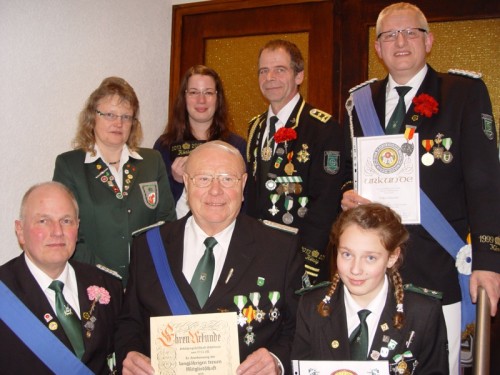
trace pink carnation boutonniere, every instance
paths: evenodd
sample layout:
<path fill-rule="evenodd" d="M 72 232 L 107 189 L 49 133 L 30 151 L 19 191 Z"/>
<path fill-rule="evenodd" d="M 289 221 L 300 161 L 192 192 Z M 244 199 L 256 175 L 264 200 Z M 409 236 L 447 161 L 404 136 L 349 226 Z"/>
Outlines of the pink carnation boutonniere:
<path fill-rule="evenodd" d="M 93 330 L 94 330 L 96 321 L 97 320 L 93 313 L 97 303 L 105 305 L 109 304 L 111 297 L 108 291 L 104 288 L 93 285 L 87 288 L 88 297 L 92 303 L 89 311 L 82 314 L 83 317 L 86 321 L 84 325 L 86 329 L 86 334 L 87 338 L 90 338 Z"/>
<path fill-rule="evenodd" d="M 280 129 L 274 134 L 274 141 L 277 143 L 287 142 L 293 140 L 297 139 L 297 134 L 295 130 L 291 128 L 288 128 L 284 127 Z"/>
<path fill-rule="evenodd" d="M 430 118 L 434 114 L 438 113 L 438 108 L 439 104 L 433 97 L 427 94 L 423 94 L 423 93 L 413 98 L 412 103 L 413 101 L 415 112 L 423 116 Z"/>

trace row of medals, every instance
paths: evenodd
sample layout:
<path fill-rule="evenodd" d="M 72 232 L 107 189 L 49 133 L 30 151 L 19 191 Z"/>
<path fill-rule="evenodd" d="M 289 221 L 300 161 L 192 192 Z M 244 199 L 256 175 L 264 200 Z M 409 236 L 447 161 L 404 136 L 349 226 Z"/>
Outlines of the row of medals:
<path fill-rule="evenodd" d="M 270 198 L 273 204 L 269 211 L 274 217 L 280 210 L 275 205 L 283 193 L 285 196 L 285 207 L 290 206 L 282 217 L 283 222 L 288 225 L 292 224 L 294 219 L 293 215 L 289 211 L 293 206 L 293 198 L 288 196 L 289 193 L 299 195 L 302 191 L 302 185 L 298 182 L 302 181 L 299 176 L 296 178 L 300 181 L 294 182 L 281 183 L 278 187 L 276 181 L 277 175 L 272 173 L 268 173 L 268 179 L 265 184 L 266 188 L 270 191 L 276 190 L 276 194 L 271 194 Z M 270 161 L 273 155 L 272 145 L 270 140 L 268 140 L 266 146 L 263 147 L 261 153 L 261 159 L 266 162 Z M 291 176 L 295 170 L 291 156 L 284 168 L 285 172 L 288 176 Z M 297 215 L 302 218 L 304 217 L 307 211 L 307 207 L 303 206 L 297 210 Z M 281 158 L 285 155 L 286 150 L 279 146 L 276 149 L 276 154 Z M 307 146 L 303 145 L 304 161 L 308 160 Z"/>
<path fill-rule="evenodd" d="M 249 346 L 255 342 L 255 333 L 253 332 L 252 321 L 254 320 L 260 323 L 266 318 L 266 313 L 258 307 L 260 299 L 260 293 L 256 292 L 248 294 L 252 303 L 249 307 L 244 307 L 248 300 L 246 296 L 240 295 L 234 296 L 234 301 L 237 307 L 238 307 L 237 322 L 240 327 L 247 325 L 246 329 L 246 333 L 244 337 L 244 341 L 247 346 Z M 272 304 L 272 307 L 267 315 L 271 322 L 275 322 L 280 315 L 279 309 L 275 306 L 280 297 L 279 292 L 269 292 L 269 298 Z"/>
<path fill-rule="evenodd" d="M 426 166 L 431 166 L 437 158 L 443 162 L 443 163 L 447 164 L 451 162 L 453 158 L 453 156 L 449 149 L 451 146 L 452 142 L 451 138 L 442 138 L 445 136 L 439 132 L 434 140 L 422 140 L 422 146 L 426 149 L 426 153 L 421 157 L 422 164 Z M 432 153 L 430 152 L 432 147 Z"/>

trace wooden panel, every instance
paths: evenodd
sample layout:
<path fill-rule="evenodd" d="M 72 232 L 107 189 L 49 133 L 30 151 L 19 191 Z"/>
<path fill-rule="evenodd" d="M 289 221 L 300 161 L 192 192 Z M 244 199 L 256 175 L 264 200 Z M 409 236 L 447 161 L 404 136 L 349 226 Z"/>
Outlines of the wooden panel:
<path fill-rule="evenodd" d="M 339 55 L 341 59 L 340 65 L 342 68 L 340 72 L 341 80 L 340 88 L 341 99 L 338 105 L 342 108 L 348 95 L 348 89 L 368 79 L 369 28 L 375 25 L 379 12 L 385 7 L 395 2 L 394 1 L 382 0 L 343 0 L 335 13 L 335 22 L 341 24 L 342 34 L 338 43 L 342 47 Z M 496 18 L 500 17 L 500 1 L 496 0 L 422 0 L 415 3 L 425 14 L 429 22 L 437 22 Z M 438 39 L 435 43 L 439 43 Z"/>
<path fill-rule="evenodd" d="M 178 88 L 181 77 L 190 66 L 205 62 L 205 48 L 207 39 L 290 33 L 309 33 L 309 54 L 306 74 L 308 79 L 308 92 L 304 94 L 311 103 L 320 108 L 331 113 L 334 107 L 332 97 L 335 89 L 334 85 L 338 83 L 333 55 L 333 0 L 293 1 L 287 0 L 249 1 L 222 0 L 174 6 L 173 35 L 171 58 L 170 97 L 170 109 Z M 255 60 L 248 63 L 254 66 L 258 56 L 258 49 L 254 52 Z M 236 78 L 220 77 L 224 80 Z M 254 95 L 261 96 L 258 90 Z"/>

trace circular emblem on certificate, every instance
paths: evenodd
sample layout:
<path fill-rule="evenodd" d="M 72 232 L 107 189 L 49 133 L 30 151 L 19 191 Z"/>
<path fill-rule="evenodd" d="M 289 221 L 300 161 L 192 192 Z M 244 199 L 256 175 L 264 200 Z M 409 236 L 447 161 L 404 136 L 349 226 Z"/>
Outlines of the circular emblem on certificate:
<path fill-rule="evenodd" d="M 373 162 L 375 167 L 379 172 L 387 174 L 393 173 L 398 170 L 401 166 L 403 162 L 403 154 L 399 146 L 393 143 L 384 143 L 377 147 L 373 155 Z"/>

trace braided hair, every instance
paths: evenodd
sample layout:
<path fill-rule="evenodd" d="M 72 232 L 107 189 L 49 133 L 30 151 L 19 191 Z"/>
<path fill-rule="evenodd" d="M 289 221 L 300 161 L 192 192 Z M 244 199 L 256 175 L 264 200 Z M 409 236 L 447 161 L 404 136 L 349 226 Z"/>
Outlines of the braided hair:
<path fill-rule="evenodd" d="M 321 316 L 326 317 L 330 315 L 332 311 L 330 300 L 335 291 L 339 285 L 340 277 L 337 271 L 336 263 L 339 240 L 341 236 L 349 225 L 355 224 L 363 229 L 376 231 L 384 248 L 391 254 L 400 248 L 400 250 L 398 258 L 392 267 L 388 268 L 386 272 L 390 281 L 393 285 L 396 302 L 396 312 L 393 319 L 394 327 L 400 329 L 404 323 L 404 310 L 403 305 L 404 297 L 404 293 L 402 280 L 398 270 L 403 260 L 403 254 L 406 242 L 409 238 L 409 234 L 404 226 L 401 222 L 400 216 L 388 207 L 377 203 L 371 203 L 358 206 L 352 209 L 342 212 L 334 224 L 330 233 L 330 239 L 328 247 L 328 251 L 333 253 L 331 266 L 332 272 L 331 278 L 332 282 L 325 296 L 317 306 L 317 311 Z"/>

